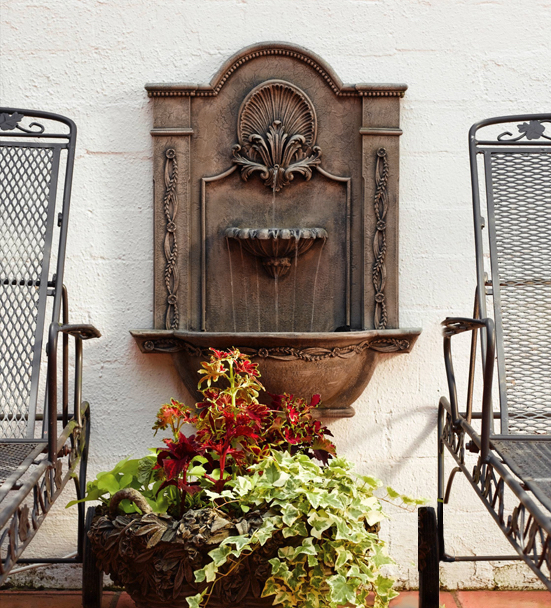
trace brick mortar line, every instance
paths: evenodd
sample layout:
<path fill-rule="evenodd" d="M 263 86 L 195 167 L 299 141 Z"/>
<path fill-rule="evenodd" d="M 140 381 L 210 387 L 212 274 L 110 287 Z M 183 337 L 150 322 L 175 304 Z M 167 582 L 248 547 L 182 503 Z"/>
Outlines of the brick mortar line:
<path fill-rule="evenodd" d="M 457 594 L 458 592 L 459 591 L 455 590 L 451 592 L 451 594 L 453 598 L 457 608 L 463 608 L 463 607 L 459 599 Z"/>

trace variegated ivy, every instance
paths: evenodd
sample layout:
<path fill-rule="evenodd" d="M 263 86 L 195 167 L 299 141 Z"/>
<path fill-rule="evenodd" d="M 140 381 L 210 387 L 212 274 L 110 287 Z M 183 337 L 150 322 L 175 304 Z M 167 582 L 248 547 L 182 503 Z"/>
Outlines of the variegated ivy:
<path fill-rule="evenodd" d="M 187 599 L 191 608 L 199 608 L 207 603 L 216 581 L 230 575 L 243 559 L 263 545 L 277 533 L 289 541 L 270 562 L 273 570 L 263 589 L 263 597 L 274 596 L 274 604 L 287 608 L 335 608 L 346 605 L 364 606 L 370 591 L 375 595 L 375 607 L 384 608 L 397 593 L 393 588 L 393 580 L 379 572 L 382 565 L 393 563 L 386 551 L 385 545 L 373 528 L 385 517 L 379 499 L 372 493 L 382 484 L 370 476 L 357 476 L 352 473 L 352 464 L 343 458 L 335 458 L 326 467 L 320 467 L 304 454 L 273 452 L 272 456 L 253 466 L 249 475 L 236 477 L 222 493 L 207 492 L 219 509 L 223 504 L 238 503 L 242 510 L 259 509 L 265 513 L 261 527 L 249 534 L 228 537 L 208 555 L 213 559 L 207 566 L 195 572 L 196 581 L 209 583 L 203 592 Z M 405 504 L 414 505 L 420 502 L 398 494 L 389 488 L 388 496 Z"/>

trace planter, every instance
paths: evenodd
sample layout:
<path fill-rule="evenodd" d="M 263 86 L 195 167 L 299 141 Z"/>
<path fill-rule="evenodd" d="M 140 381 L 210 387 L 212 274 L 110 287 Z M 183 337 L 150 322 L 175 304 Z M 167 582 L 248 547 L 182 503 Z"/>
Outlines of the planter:
<path fill-rule="evenodd" d="M 216 548 L 227 536 L 242 534 L 261 525 L 261 513 L 251 511 L 246 517 L 231 521 L 212 508 L 187 511 L 180 520 L 165 514 L 154 514 L 138 492 L 123 489 L 112 498 L 109 511 L 98 507 L 88 535 L 98 566 L 111 577 L 115 584 L 125 588 L 138 608 L 189 608 L 185 597 L 196 595 L 206 587 L 205 583 L 195 583 L 194 571 L 203 567 L 212 560 L 207 553 Z M 273 597 L 261 598 L 262 590 L 271 570 L 268 560 L 276 556 L 279 544 L 276 539 L 257 550 L 229 574 L 216 584 L 208 603 L 209 607 L 226 608 L 238 605 L 243 608 L 264 608 L 272 605 Z M 117 513 L 118 504 L 125 498 L 129 498 L 139 506 L 145 515 Z M 290 544 L 282 539 L 280 544 Z"/>

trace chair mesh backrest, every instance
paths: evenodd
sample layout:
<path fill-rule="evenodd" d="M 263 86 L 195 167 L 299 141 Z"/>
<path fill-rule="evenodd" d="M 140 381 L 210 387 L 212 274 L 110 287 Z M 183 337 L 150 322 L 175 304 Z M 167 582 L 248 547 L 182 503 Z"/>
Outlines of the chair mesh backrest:
<path fill-rule="evenodd" d="M 503 357 L 502 368 L 504 372 L 510 433 L 548 433 L 551 425 L 551 154 L 540 149 L 536 151 L 491 152 L 491 180 L 494 210 L 495 250 L 499 283 L 499 287 L 494 284 L 494 298 L 496 307 L 500 305 L 503 336 L 501 353 L 498 344 L 498 356 Z M 496 320 L 499 324 L 499 309 L 496 308 Z"/>
<path fill-rule="evenodd" d="M 45 316 L 45 303 L 39 306 L 39 288 L 44 265 L 50 262 L 44 259 L 45 248 L 49 253 L 48 222 L 50 204 L 55 206 L 55 158 L 58 153 L 54 147 L 16 145 L 0 145 L 0 390 L 0 438 L 15 438 L 27 436 L 27 418 L 30 408 L 36 408 L 36 396 L 40 350 L 35 349 L 38 335 L 42 333 L 43 321 L 39 317 Z M 33 375 L 33 358 L 35 371 Z"/>

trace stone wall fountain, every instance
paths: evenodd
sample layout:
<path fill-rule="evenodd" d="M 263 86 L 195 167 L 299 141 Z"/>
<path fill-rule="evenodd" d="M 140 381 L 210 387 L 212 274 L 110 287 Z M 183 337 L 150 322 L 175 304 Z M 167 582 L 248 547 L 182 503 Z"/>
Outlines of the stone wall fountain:
<path fill-rule="evenodd" d="M 236 346 L 261 363 L 262 380 L 268 390 L 275 393 L 286 391 L 306 397 L 318 391 L 322 396 L 324 416 L 353 416 L 352 404 L 367 386 L 379 359 L 390 354 L 411 352 L 420 329 L 398 329 L 398 226 L 399 104 L 406 85 L 344 85 L 324 61 L 303 48 L 285 43 L 265 43 L 246 48 L 226 62 L 209 85 L 179 84 L 152 84 L 145 86 L 154 103 L 155 329 L 131 331 L 143 353 L 171 353 L 178 372 L 192 395 L 199 380 L 196 371 L 211 347 L 220 349 Z"/>

